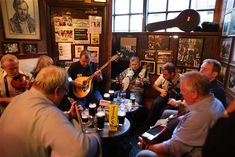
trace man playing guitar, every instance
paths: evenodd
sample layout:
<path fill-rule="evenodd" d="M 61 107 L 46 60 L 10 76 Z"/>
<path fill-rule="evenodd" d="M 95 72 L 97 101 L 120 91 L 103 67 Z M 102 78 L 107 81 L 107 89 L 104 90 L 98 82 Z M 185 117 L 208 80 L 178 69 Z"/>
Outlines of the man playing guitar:
<path fill-rule="evenodd" d="M 167 63 L 162 66 L 162 73 L 155 82 L 153 86 L 154 89 L 160 93 L 160 95 L 154 100 L 149 114 L 147 120 L 147 125 L 151 126 L 155 124 L 155 123 L 160 117 L 162 113 L 168 102 L 169 98 L 173 98 L 180 99 L 179 83 L 179 79 L 181 75 L 177 72 L 174 64 L 172 63 Z"/>
<path fill-rule="evenodd" d="M 72 79 L 75 86 L 75 88 L 82 89 L 81 91 L 84 91 L 85 95 L 80 97 L 75 94 L 74 95 L 71 93 L 76 100 L 78 100 L 78 104 L 83 105 L 81 106 L 88 107 L 88 102 L 93 102 L 98 103 L 100 99 L 103 99 L 101 94 L 98 88 L 97 83 L 102 81 L 103 80 L 103 76 L 102 75 L 101 70 L 97 70 L 97 64 L 96 64 L 93 62 L 91 62 L 91 56 L 89 51 L 85 50 L 81 52 L 80 56 L 80 60 L 76 62 L 72 63 L 68 70 L 68 73 L 69 75 Z M 89 81 L 95 84 L 92 85 L 92 87 L 89 87 L 89 82 L 83 82 L 77 81 L 77 78 L 90 76 L 92 75 L 94 76 L 94 80 Z M 94 88 L 92 89 L 89 88 Z M 74 90 L 69 90 L 72 91 Z"/>

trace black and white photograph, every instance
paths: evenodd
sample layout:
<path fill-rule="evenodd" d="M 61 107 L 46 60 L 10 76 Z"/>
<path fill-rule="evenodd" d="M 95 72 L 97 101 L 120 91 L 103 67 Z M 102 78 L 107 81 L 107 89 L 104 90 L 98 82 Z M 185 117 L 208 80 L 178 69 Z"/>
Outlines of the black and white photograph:
<path fill-rule="evenodd" d="M 229 35 L 234 36 L 235 36 L 235 7 L 232 12 L 231 23 L 229 29 Z"/>
<path fill-rule="evenodd" d="M 148 35 L 148 49 L 161 50 L 167 50 L 169 46 L 169 36 L 161 35 Z"/>
<path fill-rule="evenodd" d="M 203 48 L 203 39 L 201 38 L 180 38 L 179 41 L 178 51 L 177 58 L 177 66 L 185 66 L 190 67 L 197 68 L 200 66 L 202 50 Z"/>
<path fill-rule="evenodd" d="M 233 14 L 229 13 L 225 15 L 223 24 L 222 35 L 224 36 L 228 35 L 229 31 L 229 29 L 231 21 L 231 15 Z"/>
<path fill-rule="evenodd" d="M 145 50 L 144 53 L 144 59 L 151 60 L 155 60 L 155 55 L 156 57 L 155 53 L 156 55 L 156 50 Z"/>
<path fill-rule="evenodd" d="M 2 43 L 3 51 L 5 54 L 12 53 L 19 53 L 19 43 L 17 42 L 4 42 Z"/>
<path fill-rule="evenodd" d="M 39 15 L 38 4 L 38 0 L 1 0 L 2 13 L 3 17 L 3 21 L 6 39 L 40 39 L 40 28 Z M 20 20 L 21 24 L 18 24 Z"/>
<path fill-rule="evenodd" d="M 220 82 L 225 83 L 225 79 L 227 68 L 227 64 L 223 64 L 225 63 L 221 64 L 221 71 L 219 76 L 218 79 Z"/>
<path fill-rule="evenodd" d="M 37 54 L 38 50 L 37 51 L 38 47 L 37 49 L 37 43 L 23 43 L 24 54 Z"/>
<path fill-rule="evenodd" d="M 122 56 L 121 60 L 128 60 L 129 62 L 129 58 L 135 55 L 136 55 L 136 48 L 137 42 L 137 38 L 133 37 L 121 37 L 120 40 L 120 50 L 123 54 L 123 58 Z"/>
<path fill-rule="evenodd" d="M 142 60 L 140 61 L 141 65 L 142 66 L 146 65 L 147 69 L 148 70 L 150 74 L 155 74 L 155 68 L 156 70 L 155 65 L 156 67 L 155 62 L 155 61 Z"/>
<path fill-rule="evenodd" d="M 230 67 L 228 78 L 227 83 L 227 87 L 234 95 L 235 93 L 235 67 Z"/>
<path fill-rule="evenodd" d="M 220 56 L 222 60 L 222 61 L 227 63 L 228 62 L 231 50 L 232 42 L 232 38 L 225 38 L 222 40 L 222 44 L 220 52 Z"/>

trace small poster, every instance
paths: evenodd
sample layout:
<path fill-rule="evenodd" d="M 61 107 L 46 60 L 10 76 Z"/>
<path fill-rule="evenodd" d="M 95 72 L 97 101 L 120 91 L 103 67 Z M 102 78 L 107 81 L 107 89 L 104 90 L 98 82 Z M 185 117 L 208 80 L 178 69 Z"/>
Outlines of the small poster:
<path fill-rule="evenodd" d="M 93 34 L 101 34 L 102 30 L 102 17 L 98 16 L 89 16 L 90 28 L 90 33 Z"/>
<path fill-rule="evenodd" d="M 72 20 L 71 16 L 64 16 L 60 17 L 54 17 L 54 21 L 55 35 L 55 41 L 58 42 L 73 42 L 73 33 Z"/>
<path fill-rule="evenodd" d="M 99 34 L 91 34 L 91 44 L 99 44 Z"/>
<path fill-rule="evenodd" d="M 87 49 L 87 50 L 91 52 L 91 61 L 95 63 L 99 63 L 99 47 L 92 46 L 88 46 Z"/>
<path fill-rule="evenodd" d="M 89 39 L 88 29 L 74 29 L 74 42 L 78 44 L 90 44 L 90 37 Z"/>
<path fill-rule="evenodd" d="M 71 43 L 58 43 L 58 48 L 59 56 L 59 60 L 71 60 L 72 59 L 71 52 Z"/>
<path fill-rule="evenodd" d="M 82 45 L 75 45 L 75 58 L 80 59 L 80 53 L 84 50 L 84 46 Z"/>

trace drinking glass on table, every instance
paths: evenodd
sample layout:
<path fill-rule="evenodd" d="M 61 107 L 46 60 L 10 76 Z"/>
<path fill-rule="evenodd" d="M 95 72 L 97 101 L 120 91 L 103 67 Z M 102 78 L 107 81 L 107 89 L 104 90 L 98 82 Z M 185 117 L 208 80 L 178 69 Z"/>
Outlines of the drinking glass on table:
<path fill-rule="evenodd" d="M 121 109 L 119 109 L 118 112 L 118 118 L 119 126 L 123 126 L 125 121 L 126 114 L 125 110 Z"/>
<path fill-rule="evenodd" d="M 102 130 L 104 128 L 105 116 L 105 110 L 103 108 L 99 107 L 96 114 L 97 124 L 97 130 Z"/>
<path fill-rule="evenodd" d="M 88 109 L 84 109 L 81 113 L 82 123 L 85 124 L 88 122 L 89 118 L 89 113 Z"/>

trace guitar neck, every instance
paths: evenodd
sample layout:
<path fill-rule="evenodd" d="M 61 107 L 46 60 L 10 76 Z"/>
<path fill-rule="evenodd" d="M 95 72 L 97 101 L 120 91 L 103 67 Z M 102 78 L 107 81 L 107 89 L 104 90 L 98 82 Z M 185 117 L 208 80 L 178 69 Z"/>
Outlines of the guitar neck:
<path fill-rule="evenodd" d="M 103 66 L 98 69 L 99 70 L 101 71 L 112 62 L 112 59 L 111 59 L 107 62 L 103 65 Z M 95 73 L 93 73 L 87 80 L 88 82 L 94 78 L 95 77 Z"/>

